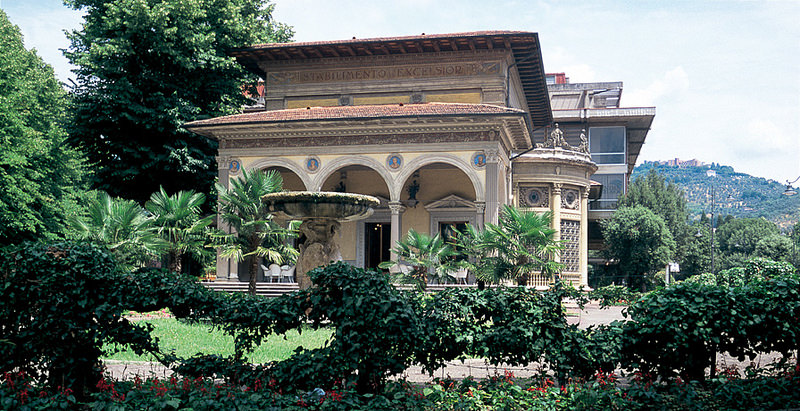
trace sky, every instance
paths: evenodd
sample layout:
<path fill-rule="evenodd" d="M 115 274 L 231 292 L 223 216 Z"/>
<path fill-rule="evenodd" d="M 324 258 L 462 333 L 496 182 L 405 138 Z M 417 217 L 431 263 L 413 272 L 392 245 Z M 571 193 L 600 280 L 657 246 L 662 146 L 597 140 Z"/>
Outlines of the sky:
<path fill-rule="evenodd" d="M 274 19 L 294 27 L 296 42 L 492 30 L 516 30 L 538 32 L 546 72 L 565 72 L 572 82 L 623 81 L 624 87 L 620 104 L 625 107 L 656 107 L 656 117 L 637 162 L 682 158 L 733 166 L 734 170 L 783 182 L 800 177 L 800 23 L 800 0 L 746 1 L 672 1 L 489 0 L 275 0 Z M 35 48 L 40 56 L 53 67 L 61 82 L 71 77 L 70 66 L 59 50 L 70 46 L 63 32 L 81 27 L 81 14 L 62 5 L 60 0 L 0 0 L 0 6 L 21 29 L 28 48 Z"/>

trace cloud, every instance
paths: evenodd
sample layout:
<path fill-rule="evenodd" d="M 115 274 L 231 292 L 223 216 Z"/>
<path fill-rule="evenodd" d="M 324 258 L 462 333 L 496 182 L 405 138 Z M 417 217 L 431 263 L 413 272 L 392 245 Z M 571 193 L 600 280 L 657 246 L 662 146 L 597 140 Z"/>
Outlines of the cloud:
<path fill-rule="evenodd" d="M 680 93 L 687 89 L 689 85 L 689 77 L 682 66 L 678 66 L 664 74 L 663 78 L 654 81 L 644 89 L 634 89 L 626 92 L 625 97 L 625 106 L 638 106 L 640 107 L 656 105 L 656 101 L 666 96 Z"/>
<path fill-rule="evenodd" d="M 545 63 L 545 70 L 549 73 L 559 73 L 564 72 L 569 79 L 571 83 L 596 82 L 596 73 L 592 66 L 581 62 L 573 55 L 568 52 L 562 47 L 554 47 L 543 52 L 543 59 Z"/>
<path fill-rule="evenodd" d="M 767 151 L 772 152 L 779 150 L 792 150 L 794 145 L 788 134 L 784 132 L 781 128 L 771 121 L 764 119 L 753 119 L 747 125 L 747 140 L 752 143 L 747 145 L 749 149 L 759 152 Z"/>

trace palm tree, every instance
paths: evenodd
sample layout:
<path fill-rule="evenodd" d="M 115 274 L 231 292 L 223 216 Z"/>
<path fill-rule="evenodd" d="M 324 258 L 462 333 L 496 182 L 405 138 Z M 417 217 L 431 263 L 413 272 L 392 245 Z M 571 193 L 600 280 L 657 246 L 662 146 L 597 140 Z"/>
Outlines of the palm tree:
<path fill-rule="evenodd" d="M 297 257 L 297 251 L 284 241 L 294 233 L 290 230 L 285 229 L 276 224 L 266 206 L 262 201 L 262 197 L 267 194 L 281 191 L 282 181 L 280 174 L 274 171 L 265 172 L 261 170 L 244 171 L 241 177 L 230 181 L 230 187 L 226 188 L 218 184 L 220 219 L 231 227 L 233 234 L 218 233 L 215 238 L 218 242 L 217 246 L 221 251 L 221 256 L 232 259 L 238 262 L 250 257 L 248 271 L 250 278 L 248 290 L 250 294 L 255 295 L 259 257 L 278 264 Z"/>
<path fill-rule="evenodd" d="M 451 258 L 456 254 L 450 245 L 446 244 L 439 233 L 432 237 L 426 234 L 410 229 L 405 239 L 397 242 L 397 246 L 392 250 L 398 257 L 398 261 L 388 261 L 380 264 L 379 268 L 388 268 L 405 264 L 410 265 L 413 269 L 408 273 L 400 272 L 399 277 L 400 282 L 410 282 L 416 284 L 418 288 L 424 289 L 427 284 L 427 280 L 430 273 L 441 281 L 447 279 L 456 268 L 455 261 Z"/>
<path fill-rule="evenodd" d="M 550 213 L 540 214 L 522 211 L 516 208 L 504 205 L 497 225 L 488 222 L 482 232 L 469 225 L 465 231 L 456 235 L 457 248 L 467 250 L 470 255 L 474 257 L 472 262 L 468 261 L 462 262 L 462 266 L 467 264 L 479 280 L 494 283 L 509 279 L 524 283 L 530 273 L 537 271 L 548 276 L 560 272 L 564 266 L 554 260 L 556 253 L 563 248 L 561 244 L 554 240 L 555 230 L 550 227 Z"/>
<path fill-rule="evenodd" d="M 160 239 L 153 225 L 154 221 L 136 201 L 110 197 L 106 192 L 98 192 L 95 198 L 90 202 L 87 217 L 74 216 L 69 219 L 69 223 L 78 238 L 88 240 L 107 247 L 115 257 L 121 268 L 128 270 L 143 266 L 162 252 L 166 245 L 164 241 Z"/>
<path fill-rule="evenodd" d="M 160 237 L 168 243 L 166 252 L 167 256 L 167 266 L 170 271 L 181 273 L 181 256 L 187 253 L 193 254 L 200 259 L 209 251 L 204 247 L 206 238 L 205 233 L 206 229 L 213 221 L 212 215 L 201 219 L 200 208 L 205 201 L 205 195 L 191 190 L 178 192 L 170 197 L 161 186 L 159 192 L 153 193 L 144 207 L 154 216 L 154 224 Z"/>

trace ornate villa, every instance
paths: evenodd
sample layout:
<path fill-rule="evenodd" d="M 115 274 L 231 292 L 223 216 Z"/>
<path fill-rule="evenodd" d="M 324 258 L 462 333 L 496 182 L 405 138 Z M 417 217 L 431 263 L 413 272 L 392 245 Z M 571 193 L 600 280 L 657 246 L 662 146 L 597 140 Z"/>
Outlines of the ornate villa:
<path fill-rule="evenodd" d="M 343 223 L 337 238 L 344 260 L 361 267 L 374 267 L 391 257 L 391 247 L 410 230 L 448 235 L 448 231 L 468 223 L 479 226 L 497 221 L 500 205 L 509 204 L 540 212 L 551 211 L 558 238 L 566 243 L 559 260 L 566 265 L 561 277 L 577 284 L 587 284 L 588 248 L 600 247 L 596 221 L 609 215 L 624 189 L 655 113 L 655 108 L 619 108 L 622 83 L 569 84 L 564 75 L 546 75 L 536 32 L 491 31 L 453 34 L 258 45 L 232 52 L 241 65 L 265 79 L 264 102 L 240 114 L 186 123 L 186 129 L 219 141 L 219 182 L 224 185 L 247 169 L 278 170 L 287 190 L 336 191 L 373 195 L 382 203 L 366 220 Z M 217 278 L 246 281 L 246 271 L 230 260 L 218 259 Z M 535 277 L 530 285 L 546 285 L 548 280 Z"/>

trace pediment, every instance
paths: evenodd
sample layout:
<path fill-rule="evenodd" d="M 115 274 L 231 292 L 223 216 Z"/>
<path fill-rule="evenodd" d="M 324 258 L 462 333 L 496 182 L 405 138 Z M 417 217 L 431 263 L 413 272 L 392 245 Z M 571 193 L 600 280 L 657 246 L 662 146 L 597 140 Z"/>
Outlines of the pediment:
<path fill-rule="evenodd" d="M 439 209 L 475 209 L 475 203 L 471 201 L 454 194 L 450 195 L 446 196 L 439 200 L 430 203 L 425 205 L 425 209 L 429 211 Z"/>

